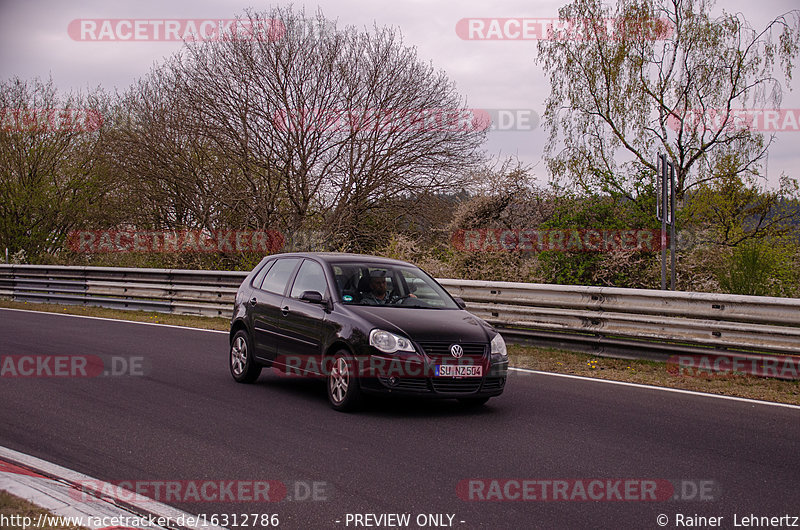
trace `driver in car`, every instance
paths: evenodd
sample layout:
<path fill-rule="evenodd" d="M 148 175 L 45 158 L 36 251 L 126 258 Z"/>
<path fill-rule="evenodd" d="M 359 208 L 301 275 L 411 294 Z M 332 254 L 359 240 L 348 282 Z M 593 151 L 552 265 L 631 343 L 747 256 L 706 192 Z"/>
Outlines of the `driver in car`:
<path fill-rule="evenodd" d="M 402 297 L 394 293 L 387 293 L 387 279 L 386 281 L 387 270 L 372 270 L 370 274 L 369 291 L 362 296 L 361 303 L 369 305 L 387 305 L 406 297 Z M 409 297 L 415 297 L 412 293 Z"/>

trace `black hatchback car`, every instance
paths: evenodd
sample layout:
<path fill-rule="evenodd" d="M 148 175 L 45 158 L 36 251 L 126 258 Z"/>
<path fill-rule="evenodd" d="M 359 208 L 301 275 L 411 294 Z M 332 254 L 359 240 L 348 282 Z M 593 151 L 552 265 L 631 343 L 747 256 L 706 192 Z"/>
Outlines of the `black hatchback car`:
<path fill-rule="evenodd" d="M 504 390 L 508 366 L 506 346 L 500 334 L 487 323 L 467 312 L 461 299 L 452 297 L 430 276 L 410 263 L 378 257 L 335 253 L 293 253 L 268 256 L 243 281 L 236 296 L 230 331 L 230 371 L 236 381 L 249 384 L 258 378 L 263 367 L 271 366 L 283 375 L 325 377 L 329 400 L 334 409 L 345 411 L 356 407 L 365 393 L 390 393 L 456 399 L 468 405 L 481 405 Z"/>

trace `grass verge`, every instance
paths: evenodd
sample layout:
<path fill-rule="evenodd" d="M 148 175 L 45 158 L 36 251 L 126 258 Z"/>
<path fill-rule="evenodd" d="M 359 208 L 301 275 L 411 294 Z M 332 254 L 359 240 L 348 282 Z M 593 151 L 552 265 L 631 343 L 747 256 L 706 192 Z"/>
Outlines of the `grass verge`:
<path fill-rule="evenodd" d="M 20 530 L 25 527 L 32 528 L 36 525 L 41 518 L 43 524 L 42 528 L 61 530 L 88 530 L 84 527 L 71 524 L 59 524 L 70 522 L 66 519 L 56 515 L 25 500 L 15 496 L 5 491 L 0 490 L 0 512 L 2 523 L 0 523 L 0 530 Z"/>
<path fill-rule="evenodd" d="M 791 404 L 800 405 L 800 381 L 794 381 L 760 377 L 744 374 L 735 374 L 693 375 L 682 373 L 662 362 L 641 360 L 618 359 L 552 349 L 512 345 L 508 345 L 509 355 L 512 366 L 550 372 L 688 390 Z"/>
<path fill-rule="evenodd" d="M 154 323 L 228 331 L 230 327 L 230 320 L 225 318 L 206 317 L 189 315 L 176 315 L 163 313 L 128 310 L 121 310 L 89 306 L 51 304 L 45 303 L 33 303 L 13 301 L 5 299 L 0 299 L 0 307 L 65 314 L 88 316 L 133 321 Z"/>
<path fill-rule="evenodd" d="M 758 377 L 744 374 L 722 374 L 710 376 L 699 376 L 677 373 L 662 362 L 635 360 L 616 359 L 554 349 L 515 345 L 509 345 L 509 355 L 512 366 L 550 372 L 658 386 L 800 405 L 800 380 L 790 381 Z M 0 307 L 14 308 L 59 313 L 158 323 L 227 331 L 229 327 L 228 319 L 108 309 L 104 308 L 18 302 L 0 300 Z"/>

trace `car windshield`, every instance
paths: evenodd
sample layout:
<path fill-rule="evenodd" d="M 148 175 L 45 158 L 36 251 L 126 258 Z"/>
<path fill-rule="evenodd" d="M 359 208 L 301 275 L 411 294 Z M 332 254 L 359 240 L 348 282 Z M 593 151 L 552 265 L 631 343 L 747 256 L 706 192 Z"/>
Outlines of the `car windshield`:
<path fill-rule="evenodd" d="M 343 304 L 369 306 L 384 306 L 414 308 L 460 309 L 444 289 L 423 271 L 413 266 L 388 264 L 348 262 L 346 263 L 333 263 L 332 267 L 339 293 L 339 299 Z"/>

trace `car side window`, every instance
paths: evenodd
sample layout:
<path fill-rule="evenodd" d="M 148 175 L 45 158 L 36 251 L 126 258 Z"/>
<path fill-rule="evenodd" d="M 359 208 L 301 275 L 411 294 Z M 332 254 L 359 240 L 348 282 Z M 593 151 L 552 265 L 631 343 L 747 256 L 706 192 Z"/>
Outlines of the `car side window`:
<path fill-rule="evenodd" d="M 439 297 L 435 291 L 421 278 L 409 270 L 403 270 L 402 273 L 404 279 L 409 289 L 409 292 L 413 293 L 418 297 L 422 299 L 436 299 Z"/>
<path fill-rule="evenodd" d="M 300 258 L 284 258 L 276 260 L 275 264 L 270 269 L 265 276 L 262 284 L 261 289 L 272 293 L 283 294 L 285 290 L 287 283 Z"/>
<path fill-rule="evenodd" d="M 290 296 L 293 298 L 300 298 L 303 292 L 308 291 L 316 291 L 325 296 L 327 289 L 327 284 L 323 269 L 318 263 L 312 260 L 305 260 L 299 270 L 293 285 Z"/>
<path fill-rule="evenodd" d="M 333 270 L 339 295 L 344 303 L 353 303 L 359 296 L 358 286 L 359 282 L 359 270 L 357 266 L 343 267 L 339 265 L 333 265 Z"/>
<path fill-rule="evenodd" d="M 267 273 L 275 262 L 275 260 L 271 260 L 265 264 L 252 280 L 251 285 L 256 288 L 260 289 L 264 278 Z"/>

